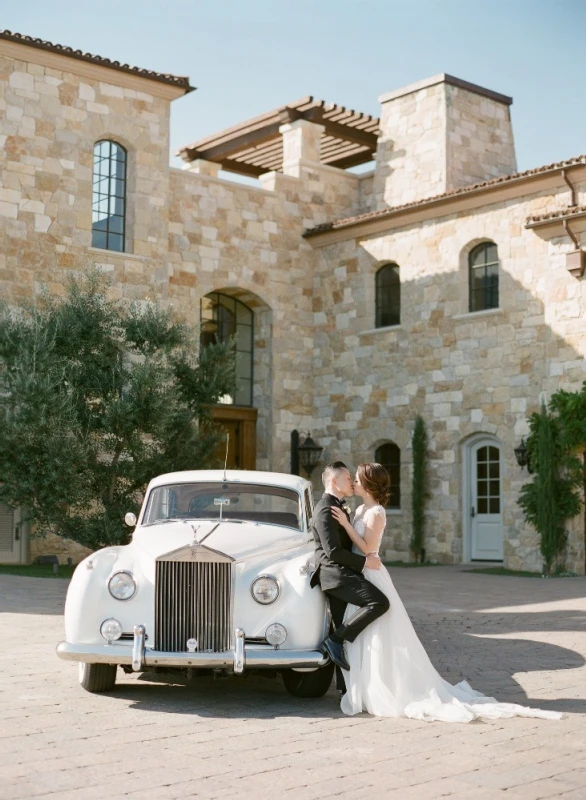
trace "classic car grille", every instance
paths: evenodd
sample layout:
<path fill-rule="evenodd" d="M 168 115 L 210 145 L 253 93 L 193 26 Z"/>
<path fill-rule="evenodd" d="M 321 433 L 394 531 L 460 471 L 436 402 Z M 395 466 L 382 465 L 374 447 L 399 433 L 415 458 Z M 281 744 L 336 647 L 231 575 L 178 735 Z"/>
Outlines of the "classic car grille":
<path fill-rule="evenodd" d="M 156 561 L 155 614 L 155 649 L 170 652 L 187 652 L 186 640 L 193 638 L 198 641 L 198 651 L 221 652 L 231 649 L 231 563 L 201 562 Z"/>

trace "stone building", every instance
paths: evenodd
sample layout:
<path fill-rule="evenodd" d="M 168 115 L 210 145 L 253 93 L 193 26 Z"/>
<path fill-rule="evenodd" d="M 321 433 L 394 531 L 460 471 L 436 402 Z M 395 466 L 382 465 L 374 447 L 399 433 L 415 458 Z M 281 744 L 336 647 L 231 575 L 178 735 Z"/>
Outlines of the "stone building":
<path fill-rule="evenodd" d="M 417 414 L 425 420 L 430 441 L 426 545 L 428 559 L 444 563 L 491 560 L 512 568 L 541 569 L 537 535 L 524 522 L 516 500 L 528 473 L 518 466 L 513 451 L 527 432 L 527 417 L 558 388 L 579 389 L 586 378 L 586 287 L 581 242 L 586 224 L 586 156 L 517 173 L 508 97 L 443 74 L 382 96 L 380 119 L 308 97 L 181 148 L 184 170 L 169 167 L 170 102 L 192 90 L 187 79 L 150 72 L 4 31 L 0 37 L 0 287 L 3 299 L 15 305 L 46 288 L 60 294 L 69 273 L 94 265 L 111 276 L 115 296 L 157 299 L 195 327 L 202 319 L 205 336 L 236 332 L 239 344 L 239 384 L 236 396 L 216 409 L 217 420 L 233 432 L 230 458 L 233 466 L 290 471 L 292 430 L 309 431 L 324 449 L 322 459 L 382 460 L 390 469 L 394 484 L 385 543 L 386 558 L 407 558 L 410 529 L 411 438 Z M 0 513 L 0 561 L 26 560 L 44 550 L 77 556 L 69 542 L 30 539 L 18 527 L 18 514 Z M 575 519 L 566 554 L 566 567 L 584 573 L 584 533 Z M 229 172 L 258 178 L 256 186 L 230 181 Z M 352 168 L 372 162 L 372 170 L 358 173 Z"/>

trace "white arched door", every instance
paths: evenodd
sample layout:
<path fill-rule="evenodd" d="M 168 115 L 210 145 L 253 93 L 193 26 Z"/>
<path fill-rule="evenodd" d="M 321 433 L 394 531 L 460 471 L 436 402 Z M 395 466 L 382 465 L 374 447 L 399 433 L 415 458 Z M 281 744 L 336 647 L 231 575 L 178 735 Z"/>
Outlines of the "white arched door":
<path fill-rule="evenodd" d="M 493 439 L 479 439 L 469 446 L 467 460 L 468 507 L 469 557 L 471 561 L 503 561 L 503 515 L 502 466 L 501 449 L 499 443 Z"/>

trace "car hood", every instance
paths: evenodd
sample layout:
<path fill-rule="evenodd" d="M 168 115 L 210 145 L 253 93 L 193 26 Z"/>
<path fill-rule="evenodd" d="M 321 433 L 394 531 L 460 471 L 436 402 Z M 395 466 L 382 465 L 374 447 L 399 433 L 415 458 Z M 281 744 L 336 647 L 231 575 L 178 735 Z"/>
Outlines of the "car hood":
<path fill-rule="evenodd" d="M 255 557 L 263 554 L 287 550 L 306 543 L 311 538 L 308 534 L 281 526 L 251 523 L 221 522 L 217 521 L 175 522 L 136 528 L 131 547 L 155 559 L 172 552 L 182 547 L 200 542 L 202 546 L 219 552 L 237 560 Z"/>

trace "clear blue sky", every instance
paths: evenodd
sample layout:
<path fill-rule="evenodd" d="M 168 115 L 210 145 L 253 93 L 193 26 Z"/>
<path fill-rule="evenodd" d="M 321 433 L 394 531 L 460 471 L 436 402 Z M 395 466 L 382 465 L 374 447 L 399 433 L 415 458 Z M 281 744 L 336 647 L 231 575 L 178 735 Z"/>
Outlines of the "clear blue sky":
<path fill-rule="evenodd" d="M 586 109 L 584 79 L 586 74 L 586 0 L 352 0 L 167 0 L 163 3 L 152 0 L 22 0 L 2 6 L 0 27 L 149 69 L 189 76 L 197 91 L 172 103 L 171 150 L 307 94 L 378 116 L 378 95 L 442 71 L 514 97 L 512 111 L 519 170 L 586 153 Z"/>

